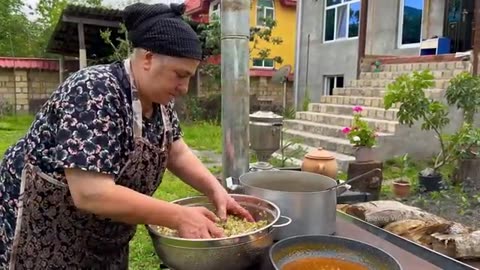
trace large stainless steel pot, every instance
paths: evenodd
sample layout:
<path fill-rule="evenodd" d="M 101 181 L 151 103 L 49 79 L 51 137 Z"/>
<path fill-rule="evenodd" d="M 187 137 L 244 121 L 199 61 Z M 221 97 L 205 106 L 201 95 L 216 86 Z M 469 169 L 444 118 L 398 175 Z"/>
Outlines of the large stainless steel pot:
<path fill-rule="evenodd" d="M 291 218 L 292 222 L 288 227 L 280 228 L 274 233 L 274 239 L 279 240 L 297 235 L 312 234 L 326 234 L 328 235 L 336 233 L 336 212 L 337 196 L 350 188 L 348 184 L 378 170 L 376 169 L 351 179 L 342 186 L 337 187 L 337 182 L 332 178 L 319 174 L 301 171 L 286 170 L 270 171 L 259 171 L 249 172 L 242 175 L 238 179 L 230 178 L 227 179 L 227 188 L 234 193 L 241 193 L 251 195 L 273 202 L 281 209 L 282 213 Z"/>
<path fill-rule="evenodd" d="M 157 254 L 164 264 L 175 270 L 205 270 L 222 269 L 237 270 L 258 269 L 258 265 L 264 262 L 264 258 L 273 242 L 273 238 L 272 234 L 274 229 L 288 225 L 292 221 L 287 217 L 280 215 L 280 209 L 272 202 L 252 196 L 246 195 L 232 195 L 232 197 L 250 212 L 256 220 L 268 220 L 268 225 L 263 228 L 253 232 L 239 236 L 211 239 L 188 239 L 163 236 L 156 230 L 157 226 L 149 225 L 147 227 Z M 189 206 L 203 206 L 211 210 L 215 209 L 212 203 L 205 196 L 198 196 L 181 199 L 172 202 L 182 205 Z M 280 219 L 284 219 L 284 223 L 279 225 Z"/>

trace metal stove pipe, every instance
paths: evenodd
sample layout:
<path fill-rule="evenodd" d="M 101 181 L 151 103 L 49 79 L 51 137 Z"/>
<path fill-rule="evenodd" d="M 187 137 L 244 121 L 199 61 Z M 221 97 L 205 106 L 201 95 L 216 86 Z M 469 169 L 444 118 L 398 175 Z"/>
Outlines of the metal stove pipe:
<path fill-rule="evenodd" d="M 221 76 L 222 98 L 222 118 L 223 140 L 223 157 L 222 161 L 223 171 L 222 184 L 226 186 L 225 178 L 229 177 L 238 177 L 248 171 L 249 165 L 249 91 L 249 44 L 250 30 L 249 23 L 250 1 L 246 0 L 221 0 Z"/>

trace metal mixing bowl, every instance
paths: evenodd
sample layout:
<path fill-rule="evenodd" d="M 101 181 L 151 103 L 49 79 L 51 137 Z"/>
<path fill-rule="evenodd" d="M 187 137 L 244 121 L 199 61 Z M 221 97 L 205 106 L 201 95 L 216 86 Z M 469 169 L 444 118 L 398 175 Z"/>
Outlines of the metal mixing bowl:
<path fill-rule="evenodd" d="M 233 194 L 231 196 L 242 206 L 248 210 L 256 220 L 267 220 L 268 224 L 264 228 L 248 233 L 236 236 L 212 239 L 187 239 L 162 235 L 156 230 L 157 226 L 153 225 L 147 225 L 155 250 L 161 261 L 170 268 L 176 270 L 209 270 L 222 269 L 237 270 L 256 269 L 264 260 L 269 248 L 273 243 L 273 238 L 272 231 L 276 228 L 286 226 L 291 223 L 291 218 L 280 216 L 280 210 L 274 203 L 253 196 Z M 181 199 L 172 202 L 182 205 L 189 206 L 203 206 L 211 210 L 215 209 L 212 203 L 204 196 L 198 196 Z M 278 225 L 279 218 L 286 219 L 284 223 Z"/>

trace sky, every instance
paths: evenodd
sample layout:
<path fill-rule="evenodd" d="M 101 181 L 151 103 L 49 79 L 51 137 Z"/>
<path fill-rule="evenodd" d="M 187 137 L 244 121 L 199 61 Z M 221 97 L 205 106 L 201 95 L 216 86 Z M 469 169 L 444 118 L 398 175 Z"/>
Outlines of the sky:
<path fill-rule="evenodd" d="M 405 5 L 408 6 L 413 7 L 418 9 L 422 9 L 424 5 L 423 0 L 405 0 Z"/>

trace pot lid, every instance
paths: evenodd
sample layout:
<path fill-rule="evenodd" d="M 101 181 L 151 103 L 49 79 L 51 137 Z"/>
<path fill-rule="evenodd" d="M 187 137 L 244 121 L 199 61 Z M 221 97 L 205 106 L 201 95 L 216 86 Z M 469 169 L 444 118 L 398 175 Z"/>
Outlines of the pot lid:
<path fill-rule="evenodd" d="M 265 162 L 257 162 L 253 164 L 251 169 L 254 170 L 271 170 L 273 169 L 273 165 L 269 164 L 271 163 Z"/>
<path fill-rule="evenodd" d="M 282 120 L 283 118 L 282 116 L 278 115 L 271 111 L 258 111 L 249 115 L 251 119 L 262 120 L 262 119 L 267 120 Z"/>
<path fill-rule="evenodd" d="M 313 159 L 322 160 L 328 160 L 335 159 L 335 158 L 330 152 L 326 150 L 321 147 L 318 147 L 318 148 L 306 154 L 305 157 Z"/>

